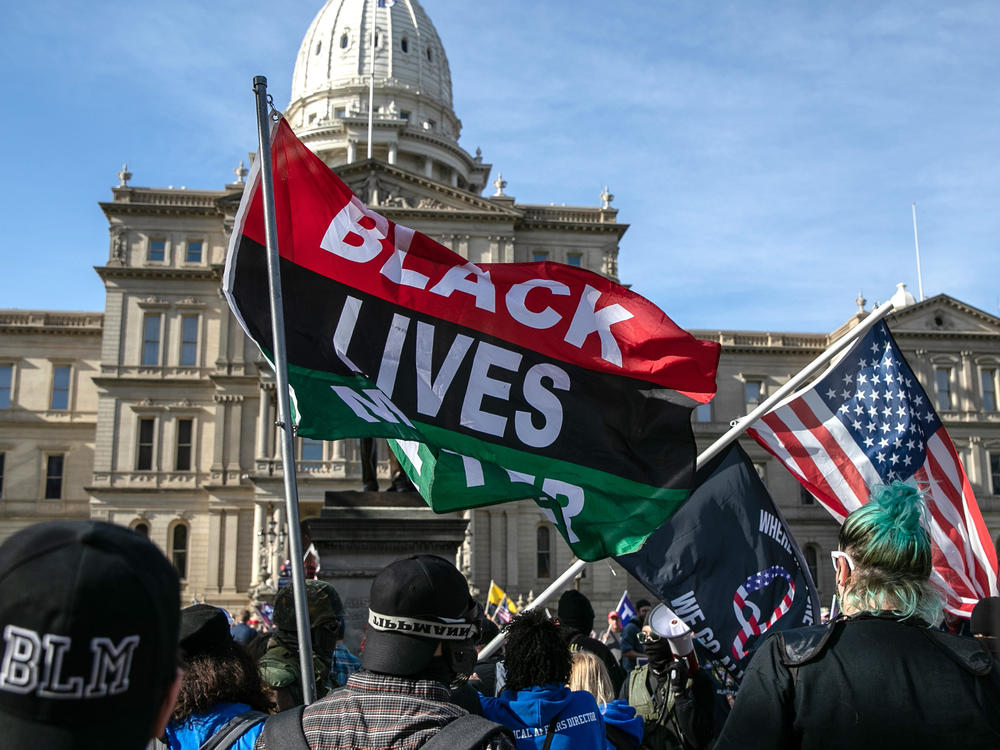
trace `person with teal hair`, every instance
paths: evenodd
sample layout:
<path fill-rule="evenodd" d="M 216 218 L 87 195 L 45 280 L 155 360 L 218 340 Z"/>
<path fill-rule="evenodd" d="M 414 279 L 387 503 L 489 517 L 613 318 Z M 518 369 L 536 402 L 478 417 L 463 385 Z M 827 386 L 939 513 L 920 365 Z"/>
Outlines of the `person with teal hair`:
<path fill-rule="evenodd" d="M 832 747 L 871 748 L 1000 748 L 1000 669 L 979 642 L 935 629 L 942 615 L 941 597 L 931 582 L 932 543 L 922 521 L 926 508 L 920 490 L 900 482 L 871 489 L 869 502 L 849 515 L 840 531 L 838 549 L 831 553 L 842 614 L 826 624 L 774 633 L 765 638 L 750 660 L 735 702 L 715 748 L 809 748 Z"/>
<path fill-rule="evenodd" d="M 901 621 L 913 618 L 927 625 L 937 625 L 943 616 L 941 595 L 929 580 L 932 569 L 932 552 L 930 536 L 921 522 L 925 507 L 921 494 L 917 489 L 900 481 L 887 486 L 878 486 L 872 490 L 869 502 L 849 515 L 839 533 L 839 549 L 832 554 L 841 612 L 847 615 L 864 612 L 874 615 L 884 611 L 895 612 Z"/>

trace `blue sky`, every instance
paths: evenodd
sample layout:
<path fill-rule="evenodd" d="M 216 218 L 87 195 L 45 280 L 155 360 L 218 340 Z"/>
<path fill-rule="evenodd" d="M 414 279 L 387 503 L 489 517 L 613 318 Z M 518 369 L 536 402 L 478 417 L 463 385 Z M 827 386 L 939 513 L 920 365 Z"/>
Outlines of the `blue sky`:
<path fill-rule="evenodd" d="M 1000 210 L 1000 85 L 1000 4 L 992 2 L 655 2 L 625 4 L 562 0 L 424 0 L 448 53 L 464 148 L 482 150 L 519 202 L 595 206 L 606 183 L 628 231 L 621 244 L 620 277 L 686 328 L 831 331 L 853 313 L 859 290 L 871 301 L 887 299 L 900 281 L 918 294 L 910 204 L 916 202 L 925 297 L 944 292 L 995 315 L 1000 313 Z M 2 213 L 0 308 L 101 310 L 104 290 L 92 267 L 107 260 L 107 225 L 96 202 L 108 199 L 123 160 L 134 174 L 132 185 L 217 189 L 233 179 L 232 168 L 256 146 L 252 76 L 266 74 L 277 106 L 287 105 L 295 55 L 321 0 L 138 3 L 37 0 L 0 7 L 0 61 L 6 74 L 2 104 L 6 168 L 0 186 Z"/>

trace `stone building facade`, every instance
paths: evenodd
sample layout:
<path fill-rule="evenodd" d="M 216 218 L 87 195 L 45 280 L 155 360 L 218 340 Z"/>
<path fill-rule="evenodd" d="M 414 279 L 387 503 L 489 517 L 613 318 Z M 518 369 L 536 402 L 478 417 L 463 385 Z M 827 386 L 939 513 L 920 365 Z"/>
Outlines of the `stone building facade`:
<path fill-rule="evenodd" d="M 0 310 L 0 537 L 37 520 L 65 517 L 109 519 L 149 535 L 182 570 L 185 601 L 204 600 L 235 609 L 273 590 L 287 550 L 281 462 L 273 423 L 276 416 L 273 375 L 228 310 L 220 291 L 222 269 L 246 170 L 236 169 L 237 180 L 217 190 L 134 187 L 124 171 L 109 200 L 100 204 L 109 224 L 109 251 L 96 271 L 107 292 L 103 313 Z M 427 15 L 415 0 L 400 0 L 390 9 L 359 0 L 329 0 L 302 39 L 286 116 L 295 131 L 367 204 L 390 219 L 421 231 L 475 262 L 557 261 L 586 267 L 616 280 L 619 242 L 625 232 L 606 188 L 595 207 L 520 205 L 478 151 L 472 155 L 458 144 L 462 124 L 452 109 L 450 70 L 443 46 Z M 1000 411 L 997 406 L 1000 365 L 1000 319 L 944 295 L 917 303 L 900 291 L 901 307 L 888 321 L 917 376 L 943 407 L 939 410 L 965 464 L 995 544 L 1000 540 Z M 573 562 L 571 552 L 534 504 L 523 501 L 463 513 L 468 523 L 457 561 L 476 589 L 484 593 L 493 579 L 517 600 L 536 594 Z M 842 334 L 732 331 L 691 331 L 722 344 L 717 398 L 693 415 L 698 445 L 703 448 Z M 822 598 L 828 602 L 833 582 L 824 558 L 835 545 L 837 525 L 768 454 L 743 439 L 816 575 Z M 357 441 L 295 440 L 300 517 L 319 516 L 327 492 L 361 489 Z M 612 608 L 625 588 L 635 600 L 646 593 L 613 562 L 589 565 L 574 584 L 591 597 L 597 610 Z M 367 158 L 371 23 L 376 25 L 371 157 Z M 387 485 L 388 455 L 380 445 L 380 472 Z"/>

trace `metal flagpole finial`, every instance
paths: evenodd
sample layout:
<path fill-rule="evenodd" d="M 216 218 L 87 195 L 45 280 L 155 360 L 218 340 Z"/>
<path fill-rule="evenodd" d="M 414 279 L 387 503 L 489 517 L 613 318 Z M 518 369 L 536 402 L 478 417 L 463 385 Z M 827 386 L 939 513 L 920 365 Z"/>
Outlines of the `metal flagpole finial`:
<path fill-rule="evenodd" d="M 269 111 L 267 116 L 276 123 L 279 120 L 283 117 L 283 113 L 274 106 L 273 96 L 270 93 L 265 93 L 265 100 Z M 259 89 L 265 92 L 267 91 L 267 80 L 266 76 L 255 76 L 253 79 L 253 90 L 256 95 Z"/>

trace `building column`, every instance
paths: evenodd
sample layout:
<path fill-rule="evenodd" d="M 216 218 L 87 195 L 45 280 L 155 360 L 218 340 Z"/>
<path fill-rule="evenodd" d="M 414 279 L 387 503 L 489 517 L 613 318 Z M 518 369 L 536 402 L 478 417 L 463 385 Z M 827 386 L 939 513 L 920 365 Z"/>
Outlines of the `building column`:
<path fill-rule="evenodd" d="M 973 360 L 974 352 L 964 349 L 961 353 L 961 368 L 959 382 L 959 394 L 960 401 L 957 405 L 962 411 L 973 412 L 977 410 L 977 388 L 975 368 Z"/>
<path fill-rule="evenodd" d="M 243 396 L 233 394 L 230 398 L 231 404 L 227 416 L 227 441 L 228 448 L 226 458 L 224 483 L 229 484 L 238 484 L 243 470 L 240 461 L 240 446 L 243 423 Z"/>
<path fill-rule="evenodd" d="M 221 582 L 219 577 L 220 567 L 221 548 L 224 544 L 222 533 L 222 519 L 219 512 L 214 511 L 209 514 L 209 538 L 207 562 L 206 590 L 212 594 L 219 593 L 221 589 Z"/>
<path fill-rule="evenodd" d="M 236 586 L 237 550 L 239 546 L 239 513 L 235 510 L 229 510 L 225 512 L 225 532 L 224 537 L 225 545 L 223 561 L 222 587 L 225 592 L 236 593 Z"/>
<path fill-rule="evenodd" d="M 277 504 L 274 509 L 275 529 L 276 535 L 275 544 L 272 556 L 271 572 L 272 578 L 272 586 L 277 587 L 281 566 L 284 561 L 282 545 L 279 542 L 285 522 L 285 507 L 281 504 Z"/>
<path fill-rule="evenodd" d="M 468 519 L 468 523 L 462 549 L 462 553 L 464 557 L 465 568 L 465 572 L 471 584 L 476 580 L 475 531 L 476 511 L 473 509 L 468 509 L 463 512 L 463 517 Z"/>
<path fill-rule="evenodd" d="M 519 544 L 505 544 L 506 562 L 505 570 L 507 585 L 514 590 L 519 587 L 519 568 L 518 564 Z M 517 529 L 518 513 L 512 503 L 504 512 L 506 524 L 506 541 L 518 539 Z"/>
<path fill-rule="evenodd" d="M 487 510 L 489 521 L 489 576 L 497 582 L 502 588 L 506 588 L 506 581 L 502 579 L 506 574 L 504 565 L 505 535 L 506 528 L 501 522 L 502 518 L 500 509 L 494 507 Z"/>
<path fill-rule="evenodd" d="M 254 501 L 254 514 L 251 545 L 252 551 L 251 586 L 258 585 L 261 581 L 261 555 L 264 538 L 266 533 L 265 520 L 266 504 L 261 501 Z"/>
<path fill-rule="evenodd" d="M 425 157 L 424 172 L 425 176 L 429 178 L 433 178 L 433 162 L 432 158 L 428 156 L 429 157 Z"/>
<path fill-rule="evenodd" d="M 395 142 L 390 142 L 388 149 L 388 163 L 391 165 L 395 165 L 397 160 L 397 156 L 398 144 Z"/>
<path fill-rule="evenodd" d="M 348 139 L 347 144 L 347 163 L 350 164 L 356 162 L 357 142 L 353 139 Z"/>
<path fill-rule="evenodd" d="M 226 428 L 226 420 L 228 416 L 228 403 L 224 395 L 216 393 L 213 398 L 215 406 L 214 411 L 214 419 L 215 437 L 211 444 L 213 452 L 211 470 L 218 473 L 220 482 L 224 481 L 222 476 L 225 469 L 225 453 L 224 455 Z"/>
<path fill-rule="evenodd" d="M 262 385 L 258 388 L 259 394 L 258 422 L 257 427 L 256 458 L 266 458 L 268 454 L 268 442 L 270 422 L 270 392 Z"/>

